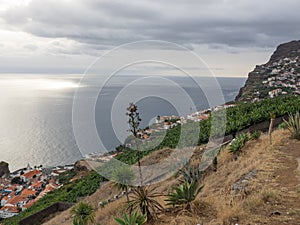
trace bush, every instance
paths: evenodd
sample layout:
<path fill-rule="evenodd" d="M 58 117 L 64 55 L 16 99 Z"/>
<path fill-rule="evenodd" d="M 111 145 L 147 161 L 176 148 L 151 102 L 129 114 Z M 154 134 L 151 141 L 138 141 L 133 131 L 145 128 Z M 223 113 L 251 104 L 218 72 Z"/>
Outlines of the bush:
<path fill-rule="evenodd" d="M 281 129 L 287 129 L 287 125 L 284 121 L 283 123 L 279 124 L 278 128 Z"/>
<path fill-rule="evenodd" d="M 261 137 L 261 132 L 260 131 L 256 131 L 251 134 L 251 138 L 252 140 L 256 140 L 259 139 L 260 135 Z"/>
<path fill-rule="evenodd" d="M 239 153 L 245 144 L 249 139 L 248 134 L 241 134 L 231 142 L 229 146 L 229 152 L 233 154 L 239 154 Z"/>

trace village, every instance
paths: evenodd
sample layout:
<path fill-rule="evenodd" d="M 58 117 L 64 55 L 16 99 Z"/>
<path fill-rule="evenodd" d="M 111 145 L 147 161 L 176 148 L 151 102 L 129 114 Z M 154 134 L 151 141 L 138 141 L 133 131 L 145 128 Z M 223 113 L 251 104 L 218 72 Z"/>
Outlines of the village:
<path fill-rule="evenodd" d="M 300 59 L 297 55 L 296 57 L 290 58 L 287 57 L 265 65 L 256 66 L 255 73 L 259 74 L 263 74 L 262 86 L 262 90 L 258 90 L 254 93 L 257 97 L 253 100 L 258 100 L 258 98 L 261 94 L 261 91 L 265 90 L 269 90 L 268 93 L 268 97 L 272 98 L 276 97 L 280 95 L 295 94 L 300 94 L 300 73 L 299 69 L 300 63 Z"/>
<path fill-rule="evenodd" d="M 40 199 L 49 193 L 61 187 L 62 186 L 57 179 L 60 174 L 72 169 L 75 166 L 73 165 L 60 166 L 51 168 L 45 168 L 41 165 L 32 167 L 28 164 L 26 168 L 20 169 L 12 173 L 8 176 L 4 178 L 0 178 L 0 199 L 1 203 L 0 214 L 0 218 L 8 218 L 13 216 L 18 215 L 19 212 L 27 209 Z"/>

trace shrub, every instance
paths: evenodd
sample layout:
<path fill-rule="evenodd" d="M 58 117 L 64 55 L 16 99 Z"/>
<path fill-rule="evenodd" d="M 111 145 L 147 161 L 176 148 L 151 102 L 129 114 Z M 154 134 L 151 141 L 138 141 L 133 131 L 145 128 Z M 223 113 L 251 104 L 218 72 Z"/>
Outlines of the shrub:
<path fill-rule="evenodd" d="M 240 152 L 242 148 L 249 139 L 248 134 L 241 134 L 231 142 L 229 146 L 229 152 L 235 154 L 239 154 L 239 152 Z"/>
<path fill-rule="evenodd" d="M 120 225 L 143 225 L 147 220 L 146 216 L 142 215 L 137 213 L 137 211 L 134 211 L 134 212 L 129 215 L 129 217 L 124 211 L 123 218 L 115 218 L 115 221 Z"/>
<path fill-rule="evenodd" d="M 284 121 L 286 124 L 288 129 L 291 133 L 292 134 L 292 138 L 300 140 L 300 114 L 298 111 L 296 114 L 292 115 L 290 113 L 289 118 L 289 120 L 288 121 L 284 120 Z"/>
<path fill-rule="evenodd" d="M 279 124 L 278 128 L 281 129 L 287 129 L 287 125 L 284 121 L 283 123 Z"/>
<path fill-rule="evenodd" d="M 259 139 L 260 135 L 261 137 L 261 132 L 260 131 L 256 131 L 251 134 L 251 138 L 252 140 L 256 140 Z"/>
<path fill-rule="evenodd" d="M 181 185 L 178 187 L 173 187 L 173 192 L 169 193 L 168 197 L 165 201 L 167 202 L 167 205 L 177 206 L 180 205 L 184 205 L 185 209 L 190 210 L 191 210 L 191 202 L 194 201 L 197 196 L 201 191 L 204 186 L 199 186 L 197 182 L 193 182 L 191 183 L 185 182 L 185 183 Z"/>

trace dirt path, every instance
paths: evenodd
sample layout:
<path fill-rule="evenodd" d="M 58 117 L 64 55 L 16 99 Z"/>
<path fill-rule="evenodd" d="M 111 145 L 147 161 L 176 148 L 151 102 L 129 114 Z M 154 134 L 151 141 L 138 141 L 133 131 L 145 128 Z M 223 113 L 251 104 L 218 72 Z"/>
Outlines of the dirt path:
<path fill-rule="evenodd" d="M 300 141 L 292 140 L 288 139 L 281 145 L 275 148 L 279 151 L 279 163 L 278 161 L 279 168 L 274 170 L 273 178 L 275 178 L 273 186 L 277 188 L 281 196 L 279 204 L 275 204 L 272 208 L 272 212 L 268 215 L 272 218 L 271 220 L 274 225 L 278 224 L 299 225 L 300 223 Z"/>

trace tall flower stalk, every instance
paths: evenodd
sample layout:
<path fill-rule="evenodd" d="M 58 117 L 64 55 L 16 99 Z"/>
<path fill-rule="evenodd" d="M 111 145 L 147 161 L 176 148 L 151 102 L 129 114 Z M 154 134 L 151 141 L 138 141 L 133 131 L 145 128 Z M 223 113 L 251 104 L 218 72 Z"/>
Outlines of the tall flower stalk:
<path fill-rule="evenodd" d="M 141 161 L 141 151 L 140 153 L 138 142 L 139 134 L 138 134 L 140 130 L 139 128 L 141 120 L 138 110 L 137 105 L 133 104 L 135 103 L 130 103 L 128 109 L 127 107 L 127 111 L 126 115 L 129 117 L 128 121 L 130 129 L 128 130 L 131 132 L 135 139 L 135 142 L 138 160 L 138 164 L 140 181 L 140 185 L 142 186 L 143 184 L 143 180 L 141 166 L 140 159 Z"/>

